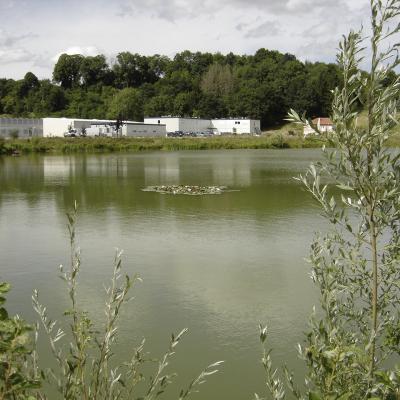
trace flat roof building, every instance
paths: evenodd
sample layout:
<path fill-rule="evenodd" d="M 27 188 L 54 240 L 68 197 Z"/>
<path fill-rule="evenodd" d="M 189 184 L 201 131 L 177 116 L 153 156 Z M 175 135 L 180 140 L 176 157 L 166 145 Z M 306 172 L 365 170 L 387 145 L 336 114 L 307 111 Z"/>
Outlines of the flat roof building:
<path fill-rule="evenodd" d="M 0 137 L 7 138 L 24 138 L 39 137 L 43 136 L 43 119 L 23 118 L 0 118 Z"/>
<path fill-rule="evenodd" d="M 239 134 L 237 135 L 246 134 L 257 135 L 261 133 L 260 120 L 242 118 L 230 119 L 232 118 L 211 119 L 211 123 L 216 134 Z"/>
<path fill-rule="evenodd" d="M 218 135 L 225 134 L 260 134 L 261 132 L 259 120 L 244 118 L 232 118 L 210 119 L 179 117 L 165 116 L 163 117 L 149 117 L 144 119 L 145 123 L 160 124 L 165 124 L 168 133 L 178 132 L 189 133 L 213 133 Z"/>
<path fill-rule="evenodd" d="M 226 118 L 214 119 L 171 117 L 159 117 L 145 118 L 144 122 L 130 121 L 122 121 L 118 132 L 116 132 L 116 120 L 102 119 L 60 118 L 51 117 L 41 119 L 19 118 L 0 118 L 0 137 L 8 138 L 15 137 L 25 138 L 38 137 L 63 137 L 68 135 L 105 136 L 115 137 L 119 136 L 140 137 L 166 136 L 167 133 L 172 133 L 176 132 L 201 134 L 202 133 L 210 133 L 218 135 L 227 134 L 245 134 L 256 135 L 261 133 L 260 124 L 259 120 L 244 118 Z"/>
<path fill-rule="evenodd" d="M 139 137 L 166 136 L 166 126 L 162 124 L 151 124 L 142 122 L 130 121 L 122 121 L 118 134 L 116 131 L 116 120 L 111 120 L 60 118 L 43 118 L 43 135 L 46 137 L 63 137 L 65 134 L 72 133 L 79 135 L 94 136 L 103 136 L 116 137 L 120 136 Z"/>
<path fill-rule="evenodd" d="M 66 118 L 43 118 L 43 137 L 63 137 L 66 133 L 74 131 L 78 134 L 84 133 L 86 129 L 90 128 L 93 125 L 104 125 L 115 124 L 116 120 L 111 120 L 103 119 L 105 120 L 92 119 Z"/>

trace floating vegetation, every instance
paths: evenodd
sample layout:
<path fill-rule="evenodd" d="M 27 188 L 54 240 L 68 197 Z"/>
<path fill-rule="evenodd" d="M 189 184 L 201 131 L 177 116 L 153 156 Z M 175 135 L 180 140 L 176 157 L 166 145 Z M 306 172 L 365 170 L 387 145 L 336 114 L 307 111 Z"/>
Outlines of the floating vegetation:
<path fill-rule="evenodd" d="M 178 195 L 180 194 L 185 195 L 216 195 L 228 191 L 226 186 L 207 186 L 185 185 L 162 185 L 160 186 L 150 186 L 142 190 L 144 191 L 159 192 L 157 193 Z"/>

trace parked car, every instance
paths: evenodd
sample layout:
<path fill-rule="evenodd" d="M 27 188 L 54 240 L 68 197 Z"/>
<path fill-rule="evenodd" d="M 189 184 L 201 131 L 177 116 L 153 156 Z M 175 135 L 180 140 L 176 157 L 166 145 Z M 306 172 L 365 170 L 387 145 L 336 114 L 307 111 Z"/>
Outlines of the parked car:
<path fill-rule="evenodd" d="M 71 130 L 69 131 L 64 133 L 64 137 L 75 137 L 79 136 L 77 131 L 75 130 Z"/>

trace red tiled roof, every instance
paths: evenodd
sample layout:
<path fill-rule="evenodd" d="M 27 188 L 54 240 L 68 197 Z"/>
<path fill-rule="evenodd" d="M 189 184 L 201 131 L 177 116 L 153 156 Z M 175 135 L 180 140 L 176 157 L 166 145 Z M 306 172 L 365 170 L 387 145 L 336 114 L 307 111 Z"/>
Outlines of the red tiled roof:
<path fill-rule="evenodd" d="M 315 124 L 318 124 L 318 120 L 321 126 L 332 125 L 333 125 L 333 123 L 330 118 L 324 117 L 319 117 L 321 118 L 316 118 L 311 121 Z"/>

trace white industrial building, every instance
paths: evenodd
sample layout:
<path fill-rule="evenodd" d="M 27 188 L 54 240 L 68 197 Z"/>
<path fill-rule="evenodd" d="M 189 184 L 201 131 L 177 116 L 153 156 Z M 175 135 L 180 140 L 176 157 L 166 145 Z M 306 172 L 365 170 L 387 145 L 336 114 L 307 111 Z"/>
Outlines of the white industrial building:
<path fill-rule="evenodd" d="M 115 121 L 113 120 L 83 119 L 67 118 L 43 118 L 43 137 L 64 137 L 65 134 L 69 132 L 75 132 L 78 134 L 82 133 L 93 125 L 107 125 L 111 123 L 115 123 Z"/>
<path fill-rule="evenodd" d="M 106 136 L 115 137 L 119 136 L 136 137 L 161 137 L 165 136 L 169 133 L 179 132 L 186 133 L 210 133 L 218 135 L 225 134 L 261 134 L 260 121 L 251 119 L 241 118 L 234 119 L 230 118 L 212 119 L 169 117 L 163 117 L 145 118 L 144 122 L 128 121 L 123 121 L 118 133 L 116 131 L 116 120 L 109 120 L 69 118 L 55 118 L 51 117 L 40 119 L 18 118 L 0 118 L 0 137 L 18 137 L 22 138 L 39 137 L 63 137 L 69 134 L 92 136 Z"/>
<path fill-rule="evenodd" d="M 0 118 L 0 137 L 7 138 L 24 138 L 39 137 L 43 136 L 43 119 L 21 118 Z"/>
<path fill-rule="evenodd" d="M 99 121 L 101 120 L 76 119 L 68 118 L 43 118 L 43 137 L 63 137 L 66 133 L 74 131 L 79 134 L 85 130 L 91 127 L 91 125 L 95 123 L 99 124 L 106 124 L 110 121 L 105 120 Z"/>
<path fill-rule="evenodd" d="M 122 137 L 166 137 L 166 129 L 165 125 L 157 125 L 147 124 L 136 122 L 124 122 L 120 128 L 117 135 L 116 129 L 115 122 L 112 124 L 95 124 L 85 130 L 86 136 L 91 137 L 97 136 Z"/>
<path fill-rule="evenodd" d="M 123 121 L 122 125 L 118 133 L 116 131 L 116 120 L 83 119 L 63 118 L 43 118 L 43 136 L 48 137 L 64 137 L 64 135 L 71 132 L 79 135 L 84 134 L 87 136 L 107 136 L 114 137 L 118 136 L 141 137 L 166 136 L 166 126 L 162 124 L 150 124 L 141 122 L 129 121 Z"/>
<path fill-rule="evenodd" d="M 233 118 L 210 119 L 192 118 L 170 117 L 152 117 L 150 118 L 145 118 L 143 122 L 154 124 L 165 124 L 168 133 L 178 132 L 189 133 L 213 133 L 218 135 L 225 134 L 261 134 L 260 121 L 252 119 L 242 118 L 233 119 Z"/>
<path fill-rule="evenodd" d="M 158 124 L 162 124 L 166 125 L 166 129 L 168 133 L 175 132 L 180 132 L 189 133 L 187 132 L 199 133 L 212 132 L 212 127 L 211 120 L 202 119 L 198 118 L 191 118 L 169 117 L 156 117 L 154 118 L 145 118 L 144 121 L 145 123 Z"/>
<path fill-rule="evenodd" d="M 122 124 L 122 136 L 133 137 L 165 137 L 167 133 L 166 126 L 165 124 L 156 124 L 146 123 L 130 122 Z"/>
<path fill-rule="evenodd" d="M 227 133 L 240 135 L 243 134 L 260 134 L 261 132 L 260 124 L 260 120 L 248 119 L 242 118 L 244 119 L 212 119 L 211 122 L 215 134 L 223 134 Z"/>

